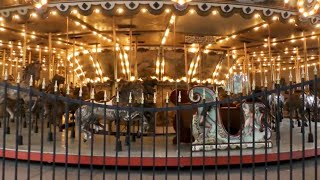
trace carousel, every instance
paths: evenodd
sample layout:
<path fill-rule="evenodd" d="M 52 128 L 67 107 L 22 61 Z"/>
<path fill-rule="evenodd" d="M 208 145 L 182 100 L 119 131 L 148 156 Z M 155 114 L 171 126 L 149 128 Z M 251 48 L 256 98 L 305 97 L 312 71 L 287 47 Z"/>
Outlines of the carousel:
<path fill-rule="evenodd" d="M 320 20 L 319 1 L 295 0 L 274 1 L 258 0 L 218 0 L 198 1 L 194 0 L 98 1 L 23 0 L 19 1 L 1 0 L 0 5 L 0 71 L 2 76 L 0 86 L 1 127 L 0 156 L 15 159 L 57 163 L 132 166 L 190 166 L 241 164 L 293 159 L 316 156 L 318 152 L 317 124 L 318 102 L 317 76 L 320 65 Z"/>

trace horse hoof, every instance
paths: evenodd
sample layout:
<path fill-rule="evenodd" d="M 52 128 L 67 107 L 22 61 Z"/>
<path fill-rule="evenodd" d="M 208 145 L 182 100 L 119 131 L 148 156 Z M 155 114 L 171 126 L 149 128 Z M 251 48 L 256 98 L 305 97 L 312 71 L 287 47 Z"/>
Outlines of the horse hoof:
<path fill-rule="evenodd" d="M 175 145 L 177 144 L 177 139 L 178 138 L 174 137 L 172 142 L 174 146 Z"/>
<path fill-rule="evenodd" d="M 9 120 L 11 121 L 9 122 L 15 122 L 14 118 L 13 118 Z"/>

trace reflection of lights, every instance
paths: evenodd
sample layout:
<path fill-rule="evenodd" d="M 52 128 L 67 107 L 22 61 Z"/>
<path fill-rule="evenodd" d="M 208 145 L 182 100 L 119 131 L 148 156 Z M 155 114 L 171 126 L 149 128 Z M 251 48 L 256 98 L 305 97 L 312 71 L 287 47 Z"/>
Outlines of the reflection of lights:
<path fill-rule="evenodd" d="M 121 8 L 118 8 L 117 11 L 120 15 L 121 14 L 125 11 Z"/>
<path fill-rule="evenodd" d="M 186 3 L 191 2 L 191 0 L 171 0 L 174 2 L 179 4 L 180 5 L 184 5 Z"/>
<path fill-rule="evenodd" d="M 140 10 L 142 11 L 142 13 L 148 12 L 146 11 L 148 10 L 144 8 Z"/>

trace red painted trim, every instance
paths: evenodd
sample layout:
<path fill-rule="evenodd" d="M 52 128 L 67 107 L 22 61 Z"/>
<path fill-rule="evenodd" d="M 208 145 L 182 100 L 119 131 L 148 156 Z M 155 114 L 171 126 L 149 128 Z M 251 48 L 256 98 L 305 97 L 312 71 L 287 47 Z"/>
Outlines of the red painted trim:
<path fill-rule="evenodd" d="M 214 157 L 192 157 L 192 166 L 202 166 L 203 162 L 207 165 L 216 165 L 216 160 L 218 165 L 228 165 L 228 156 L 220 156 L 216 158 Z M 142 166 L 153 166 L 153 157 L 130 157 L 130 166 L 140 166 L 140 162 L 142 159 Z M 107 166 L 114 166 L 118 163 L 118 166 L 128 166 L 129 162 L 129 158 L 125 157 L 118 157 L 118 161 L 116 164 L 116 157 L 106 157 L 105 160 Z M 166 165 L 166 161 L 165 157 L 155 157 L 155 166 L 162 167 Z M 167 160 L 167 165 L 173 167 L 178 166 L 178 158 L 174 157 L 168 157 Z M 92 165 L 103 165 L 103 156 L 93 156 L 92 161 Z M 40 161 L 41 156 L 40 152 L 30 152 L 30 161 Z M 252 164 L 253 160 L 252 155 L 242 155 L 242 164 Z M 190 166 L 191 164 L 190 157 L 180 157 L 180 166 Z M 43 162 L 53 162 L 53 153 L 43 153 Z M 78 155 L 68 155 L 68 164 L 78 164 Z M 240 164 L 240 156 L 230 156 L 229 160 L 231 165 L 235 165 Z M 90 164 L 91 160 L 90 156 L 80 156 L 80 164 L 86 165 Z M 267 162 L 276 162 L 278 159 L 277 153 L 273 153 L 271 154 L 267 154 Z M 256 154 L 255 157 L 255 163 L 261 163 L 265 162 L 265 154 Z M 304 157 L 302 151 L 292 151 L 292 159 L 300 159 Z M 56 154 L 55 163 L 65 163 L 65 154 Z M 5 150 L 5 157 L 11 159 L 15 159 L 15 150 Z M 290 152 L 280 153 L 280 161 L 290 160 Z M 18 154 L 18 160 L 28 160 L 28 153 L 19 151 Z M 305 151 L 305 158 L 314 157 L 315 155 L 315 149 L 310 149 Z M 3 157 L 3 152 L 4 151 L 0 150 L 0 157 Z M 319 156 L 320 154 L 320 148 L 317 149 Z"/>

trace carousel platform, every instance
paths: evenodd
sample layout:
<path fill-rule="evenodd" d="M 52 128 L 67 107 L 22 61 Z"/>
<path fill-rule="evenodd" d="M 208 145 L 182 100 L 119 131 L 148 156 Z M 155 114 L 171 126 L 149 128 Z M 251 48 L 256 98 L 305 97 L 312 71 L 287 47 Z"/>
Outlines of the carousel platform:
<path fill-rule="evenodd" d="M 78 157 L 79 147 L 78 149 L 79 141 L 77 137 L 73 139 L 68 138 L 68 146 L 66 146 L 65 136 L 65 132 L 57 132 L 55 154 L 54 151 L 54 142 L 47 142 L 47 129 L 45 127 L 43 147 L 43 153 L 41 153 L 41 135 L 40 131 L 36 134 L 32 132 L 30 144 L 30 161 L 40 161 L 42 156 L 43 161 L 50 163 L 55 159 L 55 163 L 61 163 L 78 164 L 78 160 L 83 165 L 93 164 L 94 165 L 103 165 L 105 160 L 105 165 L 110 166 L 152 166 L 154 165 L 159 167 L 164 166 L 201 166 L 204 164 L 207 166 L 215 165 L 240 164 L 262 163 L 266 160 L 269 162 L 282 161 L 290 160 L 290 146 L 292 146 L 292 159 L 298 159 L 311 157 L 315 156 L 315 149 L 319 155 L 320 151 L 319 145 L 316 150 L 314 142 L 308 144 L 308 127 L 305 128 L 305 151 L 302 151 L 303 145 L 302 135 L 300 127 L 293 128 L 292 133 L 293 144 L 290 144 L 290 135 L 289 120 L 284 118 L 280 128 L 281 136 L 280 143 L 280 147 L 277 146 L 275 134 L 273 132 L 272 140 L 273 146 L 267 149 L 267 154 L 265 154 L 265 148 L 259 149 L 254 149 L 254 157 L 253 154 L 253 149 L 217 150 L 202 152 L 191 152 L 191 144 L 172 145 L 172 141 L 173 137 L 172 132 L 172 128 L 169 128 L 169 134 L 167 138 L 163 135 L 151 136 L 144 136 L 131 143 L 130 148 L 124 144 L 125 137 L 121 135 L 122 147 L 122 151 L 116 153 L 115 148 L 115 136 L 106 135 L 105 147 L 106 151 L 104 157 L 104 147 L 103 135 L 94 135 L 94 142 L 89 141 L 85 142 L 81 141 L 81 153 Z M 0 131 L 1 135 L 0 140 L 1 143 L 0 156 L 12 159 L 16 159 L 15 142 L 15 134 L 6 134 L 6 146 L 3 150 L 3 130 L 1 127 Z M 25 129 L 23 135 L 25 144 L 18 146 L 17 159 L 22 160 L 28 160 L 28 138 L 27 129 Z M 163 128 L 158 127 L 157 132 L 163 132 Z M 320 122 L 317 126 L 317 129 L 320 134 Z M 312 126 L 313 136 L 315 127 L 313 122 Z M 320 138 L 314 138 L 320 145 Z M 278 147 L 281 152 L 278 158 Z M 15 132 L 14 126 L 10 132 Z M 180 159 L 177 152 L 180 151 Z"/>

